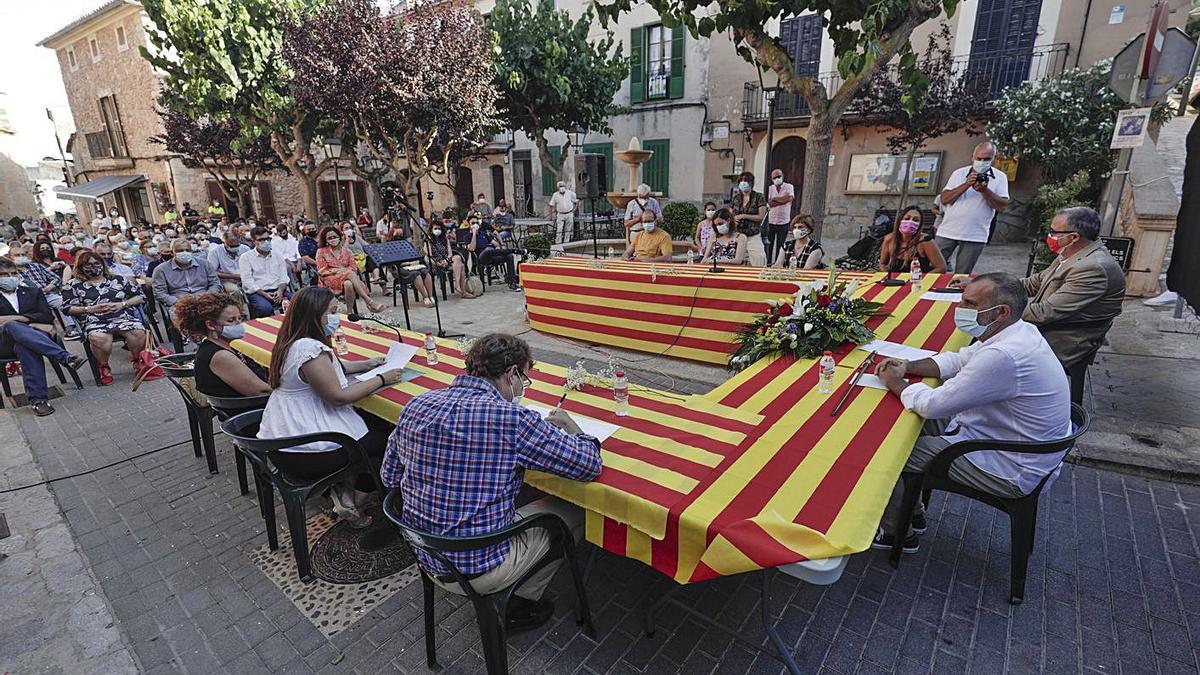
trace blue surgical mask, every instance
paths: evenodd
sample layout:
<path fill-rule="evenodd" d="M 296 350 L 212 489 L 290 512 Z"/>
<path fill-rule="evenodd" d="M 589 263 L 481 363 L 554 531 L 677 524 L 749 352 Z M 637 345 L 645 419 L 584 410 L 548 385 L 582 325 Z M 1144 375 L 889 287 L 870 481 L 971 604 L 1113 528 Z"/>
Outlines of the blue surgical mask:
<path fill-rule="evenodd" d="M 744 193 L 751 191 L 751 185 L 749 182 L 743 181 L 738 184 L 739 190 Z"/>
<path fill-rule="evenodd" d="M 193 262 L 193 253 L 190 251 L 180 251 L 175 254 L 174 258 L 177 263 L 187 266 Z"/>
<path fill-rule="evenodd" d="M 992 160 L 974 160 L 973 163 L 973 167 L 976 173 L 981 174 L 987 172 L 992 166 Z"/>
<path fill-rule="evenodd" d="M 235 324 L 228 324 L 221 327 L 220 334 L 225 338 L 231 340 L 244 338 L 246 331 L 246 327 L 244 323 L 239 323 Z"/>
<path fill-rule="evenodd" d="M 259 251 L 265 254 L 270 253 L 272 249 L 272 241 L 268 240 L 257 242 L 257 245 Z"/>
<path fill-rule="evenodd" d="M 999 305 L 983 310 L 977 310 L 961 307 L 957 307 L 954 312 L 954 321 L 957 328 L 961 331 L 973 337 L 977 338 L 984 334 L 987 330 L 987 325 L 983 325 L 978 322 L 978 315 L 982 312 L 987 312 L 997 308 Z"/>
<path fill-rule="evenodd" d="M 340 325 L 340 315 L 333 313 L 327 315 L 324 328 L 326 336 L 331 336 L 336 332 Z"/>
<path fill-rule="evenodd" d="M 16 291 L 16 290 L 20 284 L 20 278 L 12 276 L 0 276 L 0 291 L 6 292 L 10 293 Z"/>

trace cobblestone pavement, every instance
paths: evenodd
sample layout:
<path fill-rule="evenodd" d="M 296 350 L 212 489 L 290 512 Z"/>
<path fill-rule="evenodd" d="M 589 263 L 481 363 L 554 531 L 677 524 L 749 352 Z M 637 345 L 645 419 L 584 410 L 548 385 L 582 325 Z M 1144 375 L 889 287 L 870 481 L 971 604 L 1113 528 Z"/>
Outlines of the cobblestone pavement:
<path fill-rule="evenodd" d="M 1043 500 L 1025 604 L 1014 608 L 1007 603 L 1009 532 L 1003 515 L 956 497 L 936 496 L 921 551 L 892 571 L 880 552 L 855 555 L 839 583 L 820 589 L 777 576 L 770 605 L 805 672 L 1196 673 L 1200 646 L 1200 488 L 1069 465 Z M 199 673 L 420 672 L 424 669 L 419 583 L 408 586 L 331 640 L 324 637 L 250 560 L 248 553 L 266 540 L 255 503 L 237 492 L 229 443 L 218 437 L 220 474 L 211 477 L 186 443 L 186 418 L 177 393 L 165 382 L 154 382 L 131 394 L 120 375 L 116 386 L 68 392 L 51 418 L 35 418 L 26 410 L 0 413 L 15 417 L 42 470 L 51 477 L 84 470 L 171 444 L 167 449 L 51 487 L 86 563 L 111 606 L 117 627 L 142 671 Z M 636 605 L 650 579 L 662 590 L 671 583 L 637 563 L 601 552 L 588 587 L 598 631 L 595 641 L 579 632 L 567 611 L 571 605 L 561 575 L 552 590 L 559 599 L 556 617 L 545 629 L 512 637 L 509 661 L 515 673 L 645 673 L 779 672 L 779 663 L 743 648 L 677 609 L 663 609 L 655 638 L 642 636 Z M 745 575 L 680 589 L 676 597 L 707 615 L 716 616 L 759 641 L 757 578 Z M 483 665 L 472 608 L 460 600 L 441 593 L 436 606 L 439 658 L 449 672 L 481 673 Z M 7 620 L 0 629 L 0 654 L 24 640 Z M 88 660 L 64 671 L 104 672 Z"/>

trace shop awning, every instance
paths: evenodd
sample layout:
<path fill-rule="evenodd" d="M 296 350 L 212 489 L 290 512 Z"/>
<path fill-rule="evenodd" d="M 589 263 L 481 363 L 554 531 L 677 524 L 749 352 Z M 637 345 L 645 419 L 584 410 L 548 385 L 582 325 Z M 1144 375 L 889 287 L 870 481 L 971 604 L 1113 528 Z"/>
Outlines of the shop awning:
<path fill-rule="evenodd" d="M 130 184 L 146 180 L 144 175 L 115 175 L 113 176 L 105 176 L 84 183 L 69 187 L 55 187 L 55 192 L 59 197 L 66 198 L 89 199 L 93 200 L 101 196 L 112 192 Z"/>

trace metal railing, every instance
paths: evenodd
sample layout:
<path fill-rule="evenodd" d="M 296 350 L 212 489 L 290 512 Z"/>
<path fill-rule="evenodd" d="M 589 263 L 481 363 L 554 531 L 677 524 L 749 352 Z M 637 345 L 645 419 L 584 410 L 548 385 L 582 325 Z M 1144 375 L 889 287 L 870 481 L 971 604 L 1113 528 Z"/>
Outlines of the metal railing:
<path fill-rule="evenodd" d="M 977 53 L 956 57 L 953 61 L 953 72 L 959 76 L 985 79 L 994 99 L 998 99 L 1008 87 L 1059 75 L 1066 69 L 1070 45 L 1065 42 L 1024 49 Z M 742 116 L 745 124 L 765 124 L 769 112 L 766 100 L 757 82 L 747 82 L 744 86 Z M 776 100 L 775 115 L 776 120 L 803 117 L 810 115 L 807 103 L 800 95 L 780 94 Z M 844 81 L 837 72 L 825 72 L 818 77 L 831 95 Z M 898 70 L 890 65 L 887 72 L 893 77 Z M 855 104 L 851 104 L 849 112 L 857 112 Z"/>

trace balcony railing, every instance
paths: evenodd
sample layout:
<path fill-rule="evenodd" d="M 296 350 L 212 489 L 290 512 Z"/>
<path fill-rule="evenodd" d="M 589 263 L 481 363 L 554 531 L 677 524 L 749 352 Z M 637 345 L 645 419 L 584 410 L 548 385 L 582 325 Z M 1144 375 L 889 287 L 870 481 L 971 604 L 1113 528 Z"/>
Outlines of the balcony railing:
<path fill-rule="evenodd" d="M 957 57 L 953 61 L 953 72 L 960 77 L 979 78 L 986 81 L 993 97 L 997 100 L 1008 87 L 1059 75 L 1066 69 L 1070 44 L 1058 43 L 1028 49 L 978 53 Z M 742 114 L 745 124 L 763 124 L 767 121 L 768 107 L 757 82 L 749 82 L 744 85 Z M 782 94 L 776 99 L 775 120 L 804 117 L 810 115 L 807 103 L 800 95 Z M 844 81 L 836 71 L 819 74 L 820 80 L 831 95 Z M 849 113 L 856 113 L 855 104 L 851 104 Z M 894 66 L 889 66 L 889 73 L 896 73 Z"/>

